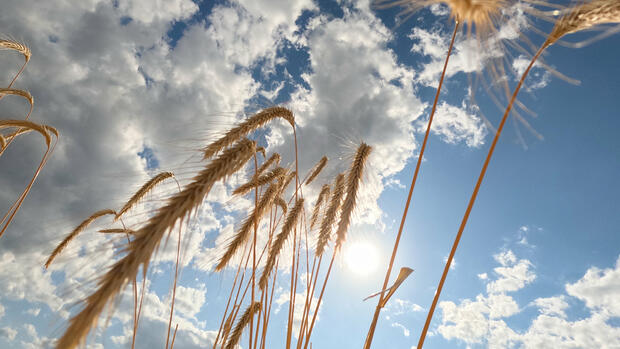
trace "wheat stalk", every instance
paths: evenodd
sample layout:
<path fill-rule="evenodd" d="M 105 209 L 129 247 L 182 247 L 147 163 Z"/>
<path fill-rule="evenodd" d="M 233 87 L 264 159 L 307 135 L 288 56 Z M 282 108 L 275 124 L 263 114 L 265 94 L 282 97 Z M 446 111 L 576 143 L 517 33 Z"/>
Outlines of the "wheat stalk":
<path fill-rule="evenodd" d="M 149 192 L 158 184 L 169 178 L 173 178 L 174 174 L 171 172 L 161 172 L 152 178 L 143 185 L 127 202 L 117 213 L 114 220 L 120 219 L 119 218 L 128 211 L 134 206 Z"/>
<path fill-rule="evenodd" d="M 233 330 L 229 339 L 226 344 L 225 349 L 233 349 L 240 339 L 244 329 L 250 322 L 254 315 L 261 310 L 261 302 L 255 302 L 246 309 Z"/>
<path fill-rule="evenodd" d="M 136 232 L 135 237 L 128 245 L 126 249 L 127 253 L 125 257 L 115 263 L 98 282 L 98 289 L 84 300 L 84 308 L 70 320 L 69 326 L 57 343 L 57 348 L 72 349 L 83 343 L 90 329 L 95 326 L 98 318 L 105 307 L 121 290 L 127 282 L 136 278 L 141 265 L 145 274 L 153 254 L 157 250 L 164 235 L 175 227 L 178 221 L 183 220 L 201 203 L 216 181 L 231 175 L 243 167 L 255 152 L 256 143 L 247 139 L 243 139 L 234 146 L 226 150 L 216 159 L 209 164 L 179 193 L 172 196 L 164 207 L 160 208 L 154 216 L 150 218 L 146 224 Z"/>
<path fill-rule="evenodd" d="M 336 178 L 333 185 L 333 190 L 328 208 L 323 218 L 319 232 L 316 250 L 315 254 L 321 257 L 329 241 L 331 235 L 332 227 L 336 220 L 337 215 L 340 208 L 345 189 L 345 176 L 342 172 Z"/>
<path fill-rule="evenodd" d="M 278 167 L 260 176 L 255 176 L 248 182 L 240 186 L 233 191 L 233 195 L 244 195 L 255 187 L 259 187 L 267 184 L 274 180 L 274 179 L 279 178 L 284 175 L 285 169 L 281 167 Z"/>
<path fill-rule="evenodd" d="M 372 149 L 368 144 L 362 143 L 358 148 L 353 162 L 347 176 L 346 185 L 346 196 L 342 206 L 342 211 L 336 234 L 336 249 L 340 248 L 346 237 L 346 233 L 348 229 L 353 211 L 356 205 L 356 200 L 360 182 L 362 178 L 365 163 Z"/>
<path fill-rule="evenodd" d="M 329 197 L 330 191 L 330 187 L 328 184 L 324 184 L 317 198 L 313 211 L 310 222 L 310 229 L 312 229 L 316 223 L 318 219 L 321 207 L 326 198 Z"/>
<path fill-rule="evenodd" d="M 323 156 L 319 161 L 313 168 L 308 178 L 305 183 L 307 185 L 309 184 L 316 178 L 326 165 L 329 159 L 325 156 Z"/>
<path fill-rule="evenodd" d="M 264 193 L 254 210 L 244 221 L 240 229 L 228 245 L 228 246 L 215 268 L 216 271 L 221 271 L 229 262 L 240 247 L 246 242 L 250 235 L 251 228 L 255 222 L 259 222 L 262 217 L 272 205 L 280 190 L 280 180 L 273 182 Z"/>
<path fill-rule="evenodd" d="M 259 280 L 259 289 L 264 290 L 267 285 L 269 278 L 269 276 L 281 251 L 284 244 L 297 222 L 300 216 L 300 214 L 303 208 L 304 199 L 300 197 L 296 202 L 294 206 L 290 211 L 283 225 L 281 232 L 276 237 L 270 249 L 267 261 L 262 274 Z"/>
<path fill-rule="evenodd" d="M 117 213 L 113 210 L 109 209 L 105 209 L 103 210 L 97 211 L 90 216 L 82 222 L 56 247 L 52 253 L 48 258 L 45 264 L 45 269 L 49 268 L 49 266 L 53 261 L 66 247 L 77 235 L 88 227 L 92 222 L 101 217 L 107 215 L 114 215 Z"/>
<path fill-rule="evenodd" d="M 204 158 L 206 159 L 211 157 L 221 150 L 265 124 L 276 117 L 280 117 L 286 119 L 294 128 L 294 117 L 291 111 L 283 107 L 276 107 L 267 108 L 254 115 L 234 128 L 230 130 L 221 138 L 212 143 L 204 149 Z"/>

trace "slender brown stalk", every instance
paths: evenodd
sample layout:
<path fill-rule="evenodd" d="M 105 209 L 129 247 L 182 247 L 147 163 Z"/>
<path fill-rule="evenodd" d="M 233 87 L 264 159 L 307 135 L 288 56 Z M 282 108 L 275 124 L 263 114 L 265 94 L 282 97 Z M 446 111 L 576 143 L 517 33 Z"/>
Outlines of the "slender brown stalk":
<path fill-rule="evenodd" d="M 175 328 L 172 340 L 170 347 L 170 349 L 173 349 L 174 343 L 175 341 L 178 328 L 178 322 L 175 327 Z"/>
<path fill-rule="evenodd" d="M 164 235 L 170 231 L 178 222 L 189 215 L 202 201 L 216 181 L 232 174 L 242 168 L 255 152 L 256 143 L 245 139 L 240 141 L 234 146 L 224 151 L 221 156 L 213 161 L 202 171 L 179 193 L 171 197 L 166 205 L 159 210 L 135 235 L 135 239 L 126 247 L 127 255 L 114 264 L 98 282 L 98 289 L 85 299 L 83 310 L 72 318 L 68 328 L 56 344 L 57 348 L 73 349 L 83 342 L 91 328 L 96 325 L 99 316 L 107 304 L 118 294 L 128 281 L 136 277 L 138 270 L 142 265 L 145 274 L 153 253 L 157 250 Z"/>
<path fill-rule="evenodd" d="M 47 260 L 45 264 L 45 269 L 49 268 L 49 266 L 53 261 L 79 233 L 86 229 L 92 222 L 101 217 L 107 215 L 114 215 L 117 213 L 110 209 L 104 209 L 94 213 L 78 225 L 54 250 Z"/>
<path fill-rule="evenodd" d="M 323 203 L 329 195 L 330 193 L 330 188 L 329 184 L 324 184 L 317 198 L 310 222 L 310 229 L 312 229 L 316 223 L 318 219 L 320 211 L 321 208 Z"/>
<path fill-rule="evenodd" d="M 336 240 L 335 249 L 339 249 L 346 239 L 346 234 L 349 226 L 353 211 L 356 205 L 356 200 L 360 182 L 361 182 L 366 161 L 372 150 L 370 146 L 363 142 L 358 148 L 354 159 L 346 179 L 346 196 L 342 205 L 342 211 L 336 232 Z"/>
<path fill-rule="evenodd" d="M 369 349 L 371 345 L 381 309 L 381 305 L 387 287 L 398 249 L 404 226 L 407 216 L 413 193 L 423 158 L 430 132 L 433 120 L 445 75 L 454 44 L 455 38 L 460 24 L 457 20 L 453 33 L 444 64 L 442 73 L 436 93 L 420 152 L 417 161 L 405 206 L 394 245 L 392 253 L 380 295 L 366 339 L 364 349 Z"/>
<path fill-rule="evenodd" d="M 125 204 L 117 213 L 115 217 L 115 220 L 119 218 L 128 211 L 134 206 L 149 192 L 157 185 L 165 180 L 169 178 L 173 178 L 174 174 L 171 172 L 161 172 L 152 178 L 143 185 Z"/>
<path fill-rule="evenodd" d="M 276 260 L 280 253 L 285 243 L 298 220 L 303 207 L 304 199 L 300 198 L 296 203 L 289 213 L 287 217 L 280 233 L 276 237 L 270 249 L 267 261 L 262 274 L 259 280 L 259 289 L 264 290 L 267 285 L 270 273 L 275 265 Z"/>
<path fill-rule="evenodd" d="M 280 117 L 286 119 L 294 128 L 294 117 L 291 111 L 283 107 L 276 107 L 267 108 L 254 115 L 234 128 L 230 130 L 221 138 L 211 144 L 204 149 L 204 158 L 206 159 L 212 157 L 219 151 L 229 146 L 242 137 L 243 137 L 275 118 Z"/>
<path fill-rule="evenodd" d="M 133 235 L 137 232 L 134 230 L 123 228 L 113 228 L 111 229 L 103 229 L 98 231 L 98 232 L 106 234 L 122 234 Z"/>
<path fill-rule="evenodd" d="M 231 334 L 231 336 L 225 346 L 225 349 L 233 349 L 240 339 L 244 329 L 249 323 L 251 318 L 253 318 L 255 314 L 261 310 L 261 302 L 254 302 L 247 308 L 239 320 L 237 324 Z"/>
<path fill-rule="evenodd" d="M 169 321 L 167 333 L 166 344 L 166 349 L 168 349 L 169 338 L 172 324 L 172 321 L 176 296 L 177 283 L 178 281 L 179 263 L 181 244 L 181 234 L 182 230 L 180 225 L 179 227 L 178 242 L 177 247 L 177 251 L 175 268 L 174 281 L 173 285 L 171 305 Z M 176 328 L 175 330 L 175 336 L 176 334 Z"/>
<path fill-rule="evenodd" d="M 316 319 L 323 297 L 327 282 L 329 278 L 335 257 L 338 250 L 334 249 L 332 256 L 321 290 L 317 303 L 309 329 L 305 339 L 304 349 L 307 349 L 311 335 Z"/>
<path fill-rule="evenodd" d="M 310 184 L 320 173 L 324 168 L 328 162 L 328 158 L 325 156 L 323 156 L 316 165 L 312 169 L 308 178 L 305 182 L 306 185 Z"/>

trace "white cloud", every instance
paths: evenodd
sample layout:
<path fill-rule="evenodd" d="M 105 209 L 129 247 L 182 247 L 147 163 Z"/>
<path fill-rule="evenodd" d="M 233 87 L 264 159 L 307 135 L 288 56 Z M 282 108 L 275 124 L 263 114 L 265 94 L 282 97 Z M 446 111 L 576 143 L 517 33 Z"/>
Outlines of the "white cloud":
<path fill-rule="evenodd" d="M 408 313 L 419 312 L 424 311 L 424 308 L 419 305 L 408 300 L 397 298 L 392 298 L 385 307 L 385 311 L 394 314 L 392 315 L 410 314 Z"/>
<path fill-rule="evenodd" d="M 119 9 L 132 18 L 145 23 L 150 23 L 156 20 L 167 22 L 174 20 L 181 20 L 187 18 L 197 11 L 198 11 L 198 6 L 190 0 L 176 0 L 172 1 L 168 0 L 157 0 L 153 1 L 149 0 L 128 0 L 119 2 Z"/>
<path fill-rule="evenodd" d="M 465 142 L 468 147 L 478 147 L 484 144 L 484 139 L 487 134 L 487 130 L 482 121 L 479 117 L 468 112 L 464 104 L 460 107 L 450 105 L 445 102 L 441 102 L 436 111 L 435 118 L 431 127 L 432 132 L 440 136 L 445 142 L 453 144 L 461 142 Z M 426 129 L 426 122 L 418 125 Z"/>
<path fill-rule="evenodd" d="M 408 329 L 403 325 L 399 323 L 395 322 L 393 323 L 391 323 L 391 327 L 394 327 L 399 328 L 403 331 L 403 335 L 406 337 L 409 337 L 410 335 L 410 330 Z"/>
<path fill-rule="evenodd" d="M 3 305 L 1 303 L 0 305 L 0 318 L 2 318 L 3 317 L 5 313 L 5 309 Z"/>
<path fill-rule="evenodd" d="M 14 329 L 9 327 L 2 327 L 4 328 L 0 328 L 0 338 L 5 337 L 3 338 L 7 338 L 9 341 L 13 341 L 15 338 L 18 332 Z"/>
<path fill-rule="evenodd" d="M 568 294 L 536 299 L 529 304 L 538 308 L 540 314 L 532 319 L 527 329 L 519 332 L 510 328 L 503 319 L 507 318 L 520 312 L 517 302 L 503 292 L 520 290 L 528 282 L 516 282 L 511 284 L 515 287 L 488 287 L 497 281 L 489 281 L 487 288 L 487 295 L 478 295 L 473 299 L 464 299 L 458 305 L 450 301 L 441 302 L 442 322 L 437 331 L 446 339 L 456 339 L 469 344 L 482 344 L 490 348 L 522 347 L 527 348 L 615 348 L 620 346 L 620 328 L 608 322 L 610 318 L 617 316 L 615 305 L 617 289 L 615 282 L 620 269 L 620 262 L 615 267 L 603 270 L 594 267 L 590 268 L 582 278 L 574 283 L 565 285 Z M 495 256 L 496 261 L 501 264 L 504 269 L 498 280 L 507 279 L 512 273 L 512 279 L 523 280 L 524 271 L 515 267 L 520 265 L 528 269 L 531 264 L 526 260 L 519 260 L 510 250 L 501 252 Z M 573 321 L 568 319 L 566 311 L 569 307 L 569 296 L 585 301 L 590 315 Z"/>
<path fill-rule="evenodd" d="M 492 293 L 499 293 L 516 291 L 522 288 L 526 285 L 534 281 L 536 277 L 535 273 L 531 270 L 533 266 L 529 260 L 524 259 L 518 260 L 512 251 L 509 250 L 493 256 L 502 266 L 494 268 L 495 273 L 501 277 L 487 284 L 487 292 Z"/>

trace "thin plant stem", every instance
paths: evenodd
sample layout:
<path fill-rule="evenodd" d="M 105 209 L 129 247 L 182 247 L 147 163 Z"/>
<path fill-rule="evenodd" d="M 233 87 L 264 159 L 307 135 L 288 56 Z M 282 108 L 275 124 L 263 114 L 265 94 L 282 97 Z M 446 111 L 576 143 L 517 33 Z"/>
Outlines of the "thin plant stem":
<path fill-rule="evenodd" d="M 378 320 L 384 295 L 387 287 L 399 245 L 408 211 L 410 205 L 413 192 L 421 165 L 423 157 L 437 105 L 450 56 L 452 51 L 455 39 L 460 24 L 456 20 L 454 30 L 446 57 L 442 73 L 436 93 L 433 105 L 427 126 L 421 149 L 419 154 L 407 199 L 394 246 L 382 288 L 364 346 L 364 349 L 370 349 L 375 330 Z"/>
<path fill-rule="evenodd" d="M 180 223 L 179 229 L 176 260 L 175 271 L 173 289 L 172 294 L 171 307 L 168 328 L 167 332 L 166 345 L 166 349 L 168 349 L 168 346 L 171 329 L 172 321 L 173 314 L 176 295 L 176 291 L 178 278 L 179 260 L 180 256 L 181 240 L 181 234 L 182 226 Z M 176 335 L 176 329 L 175 332 Z"/>
<path fill-rule="evenodd" d="M 333 253 L 333 254 L 326 274 L 320 294 L 317 303 L 313 316 L 313 318 L 307 335 L 305 340 L 304 349 L 307 349 L 311 335 L 316 319 L 325 290 L 327 282 L 329 278 L 330 274 L 337 251 L 335 247 Z"/>
<path fill-rule="evenodd" d="M 457 248 L 463 232 L 476 199 L 477 195 L 491 158 L 493 154 L 505 123 L 519 91 L 526 77 L 537 59 L 542 53 L 549 43 L 545 42 L 537 52 L 524 72 L 513 94 L 500 123 L 482 168 L 461 223 L 448 258 L 446 262 L 442 276 L 439 283 L 431 306 L 428 312 L 425 324 L 420 336 L 417 348 L 421 349 L 424 343 L 425 337 L 431 322 L 434 311 L 439 298 Z"/>
<path fill-rule="evenodd" d="M 295 301 L 296 277 L 295 270 L 295 262 L 296 264 L 295 254 L 297 235 L 297 230 L 295 226 L 294 230 L 293 241 L 293 247 L 291 271 L 291 287 L 290 291 L 289 304 L 288 321 L 287 328 L 286 349 L 290 349 L 292 333 L 293 317 Z M 298 147 L 296 133 L 296 127 L 293 127 L 294 138 L 295 154 L 295 167 L 296 171 L 295 176 L 295 201 L 298 201 L 299 181 L 298 158 Z M 295 282 L 294 283 L 293 278 L 295 278 Z"/>

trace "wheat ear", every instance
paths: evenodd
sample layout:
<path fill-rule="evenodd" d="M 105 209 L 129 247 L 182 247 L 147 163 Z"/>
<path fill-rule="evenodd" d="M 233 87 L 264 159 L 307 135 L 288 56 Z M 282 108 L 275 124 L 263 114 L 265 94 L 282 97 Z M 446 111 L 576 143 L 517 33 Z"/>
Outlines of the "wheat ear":
<path fill-rule="evenodd" d="M 328 208 L 323 218 L 319 232 L 315 255 L 322 256 L 331 236 L 332 227 L 336 220 L 337 215 L 340 208 L 345 189 L 345 175 L 341 172 L 334 181 L 332 194 Z"/>
<path fill-rule="evenodd" d="M 275 166 L 279 165 L 281 158 L 280 154 L 276 153 L 273 153 L 271 157 L 264 162 L 257 170 L 257 174 L 260 174 L 266 170 L 270 166 L 274 163 L 277 165 Z"/>
<path fill-rule="evenodd" d="M 283 107 L 271 107 L 265 109 L 254 115 L 234 128 L 230 130 L 221 138 L 207 146 L 204 150 L 204 158 L 206 159 L 211 157 L 237 140 L 262 126 L 271 120 L 277 117 L 285 118 L 294 128 L 294 117 L 291 111 Z"/>
<path fill-rule="evenodd" d="M 275 200 L 275 204 L 278 205 L 282 210 L 284 215 L 285 214 L 287 213 L 287 204 L 285 200 L 280 196 L 278 196 Z"/>
<path fill-rule="evenodd" d="M 276 237 L 270 249 L 267 261 L 262 274 L 259 280 L 259 289 L 264 290 L 269 280 L 269 276 L 276 263 L 276 260 L 280 253 L 284 244 L 294 227 L 297 223 L 303 208 L 304 199 L 300 197 L 296 202 L 294 206 L 290 211 L 283 225 L 281 232 Z"/>
<path fill-rule="evenodd" d="M 326 198 L 329 197 L 330 191 L 330 187 L 328 184 L 324 184 L 319 194 L 316 202 L 313 211 L 310 222 L 310 229 L 312 229 L 316 223 L 318 219 L 321 207 Z"/>
<path fill-rule="evenodd" d="M 171 172 L 163 172 L 158 174 L 145 183 L 127 202 L 118 212 L 115 217 L 115 221 L 128 211 L 134 206 L 149 192 L 158 184 L 169 178 L 174 177 L 174 174 Z"/>
<path fill-rule="evenodd" d="M 51 137 L 49 133 L 50 129 L 40 124 L 25 120 L 10 120 L 0 120 L 0 129 L 10 128 L 13 127 L 17 127 L 31 129 L 38 132 L 44 136 L 46 144 L 49 148 L 51 141 Z"/>
<path fill-rule="evenodd" d="M 3 135 L 1 133 L 0 136 L 0 151 L 3 150 L 6 145 L 6 141 Z"/>
<path fill-rule="evenodd" d="M 103 229 L 98 231 L 98 232 L 108 234 L 125 234 L 132 235 L 136 234 L 136 231 L 135 230 L 120 228 L 114 228 L 112 229 Z"/>
<path fill-rule="evenodd" d="M 0 49 L 7 49 L 14 50 L 18 52 L 24 56 L 26 63 L 30 60 L 31 55 L 31 51 L 30 50 L 26 45 L 16 41 L 4 39 L 0 39 Z"/>
<path fill-rule="evenodd" d="M 328 158 L 324 155 L 317 163 L 313 168 L 308 178 L 305 183 L 307 185 L 311 183 L 320 173 L 324 168 L 328 162 Z"/>
<path fill-rule="evenodd" d="M 69 326 L 56 345 L 57 348 L 72 349 L 83 343 L 90 329 L 95 326 L 98 318 L 107 304 L 118 295 L 127 282 L 136 278 L 140 265 L 145 274 L 152 256 L 159 246 L 164 235 L 172 229 L 178 222 L 188 216 L 199 205 L 209 192 L 215 182 L 233 174 L 245 165 L 255 152 L 256 143 L 247 139 L 243 139 L 234 146 L 224 151 L 221 156 L 211 162 L 180 192 L 168 199 L 167 204 L 158 210 L 154 216 L 150 218 L 146 224 L 136 232 L 135 237 L 126 247 L 127 255 L 115 263 L 98 282 L 98 289 L 84 300 L 84 308 L 70 320 Z"/>
<path fill-rule="evenodd" d="M 117 213 L 110 209 L 104 209 L 94 213 L 78 225 L 54 250 L 47 260 L 45 264 L 45 269 L 49 268 L 49 266 L 53 261 L 79 233 L 86 229 L 94 220 L 103 216 L 108 215 L 113 215 Z"/>
<path fill-rule="evenodd" d="M 241 246 L 246 242 L 250 235 L 251 229 L 254 223 L 259 221 L 272 205 L 276 198 L 280 190 L 280 180 L 273 182 L 268 188 L 260 199 L 254 210 L 244 221 L 241 227 L 230 242 L 227 248 L 215 268 L 216 271 L 221 271 L 229 262 Z"/>
<path fill-rule="evenodd" d="M 279 178 L 285 173 L 285 169 L 281 167 L 277 167 L 263 175 L 257 177 L 255 176 L 246 183 L 240 186 L 233 191 L 233 195 L 243 195 L 247 193 L 254 188 L 262 186 L 267 184 L 273 181 L 274 179 Z"/>
<path fill-rule="evenodd" d="M 368 144 L 362 143 L 358 148 L 353 162 L 347 176 L 346 185 L 346 196 L 342 206 L 342 211 L 336 233 L 336 249 L 340 248 L 342 244 L 346 239 L 346 233 L 350 224 L 352 213 L 356 205 L 357 194 L 362 177 L 365 163 L 372 149 Z"/>
<path fill-rule="evenodd" d="M 233 330 L 229 339 L 226 344 L 225 349 L 234 349 L 235 345 L 239 342 L 244 329 L 250 322 L 256 313 L 260 312 L 261 308 L 261 303 L 257 301 L 252 304 L 246 309 Z"/>
<path fill-rule="evenodd" d="M 574 7 L 569 13 L 558 20 L 555 25 L 552 31 L 548 37 L 545 46 L 553 44 L 563 36 L 567 34 L 573 33 L 602 24 L 615 23 L 620 23 L 620 2 L 617 0 L 594 0 Z"/>

